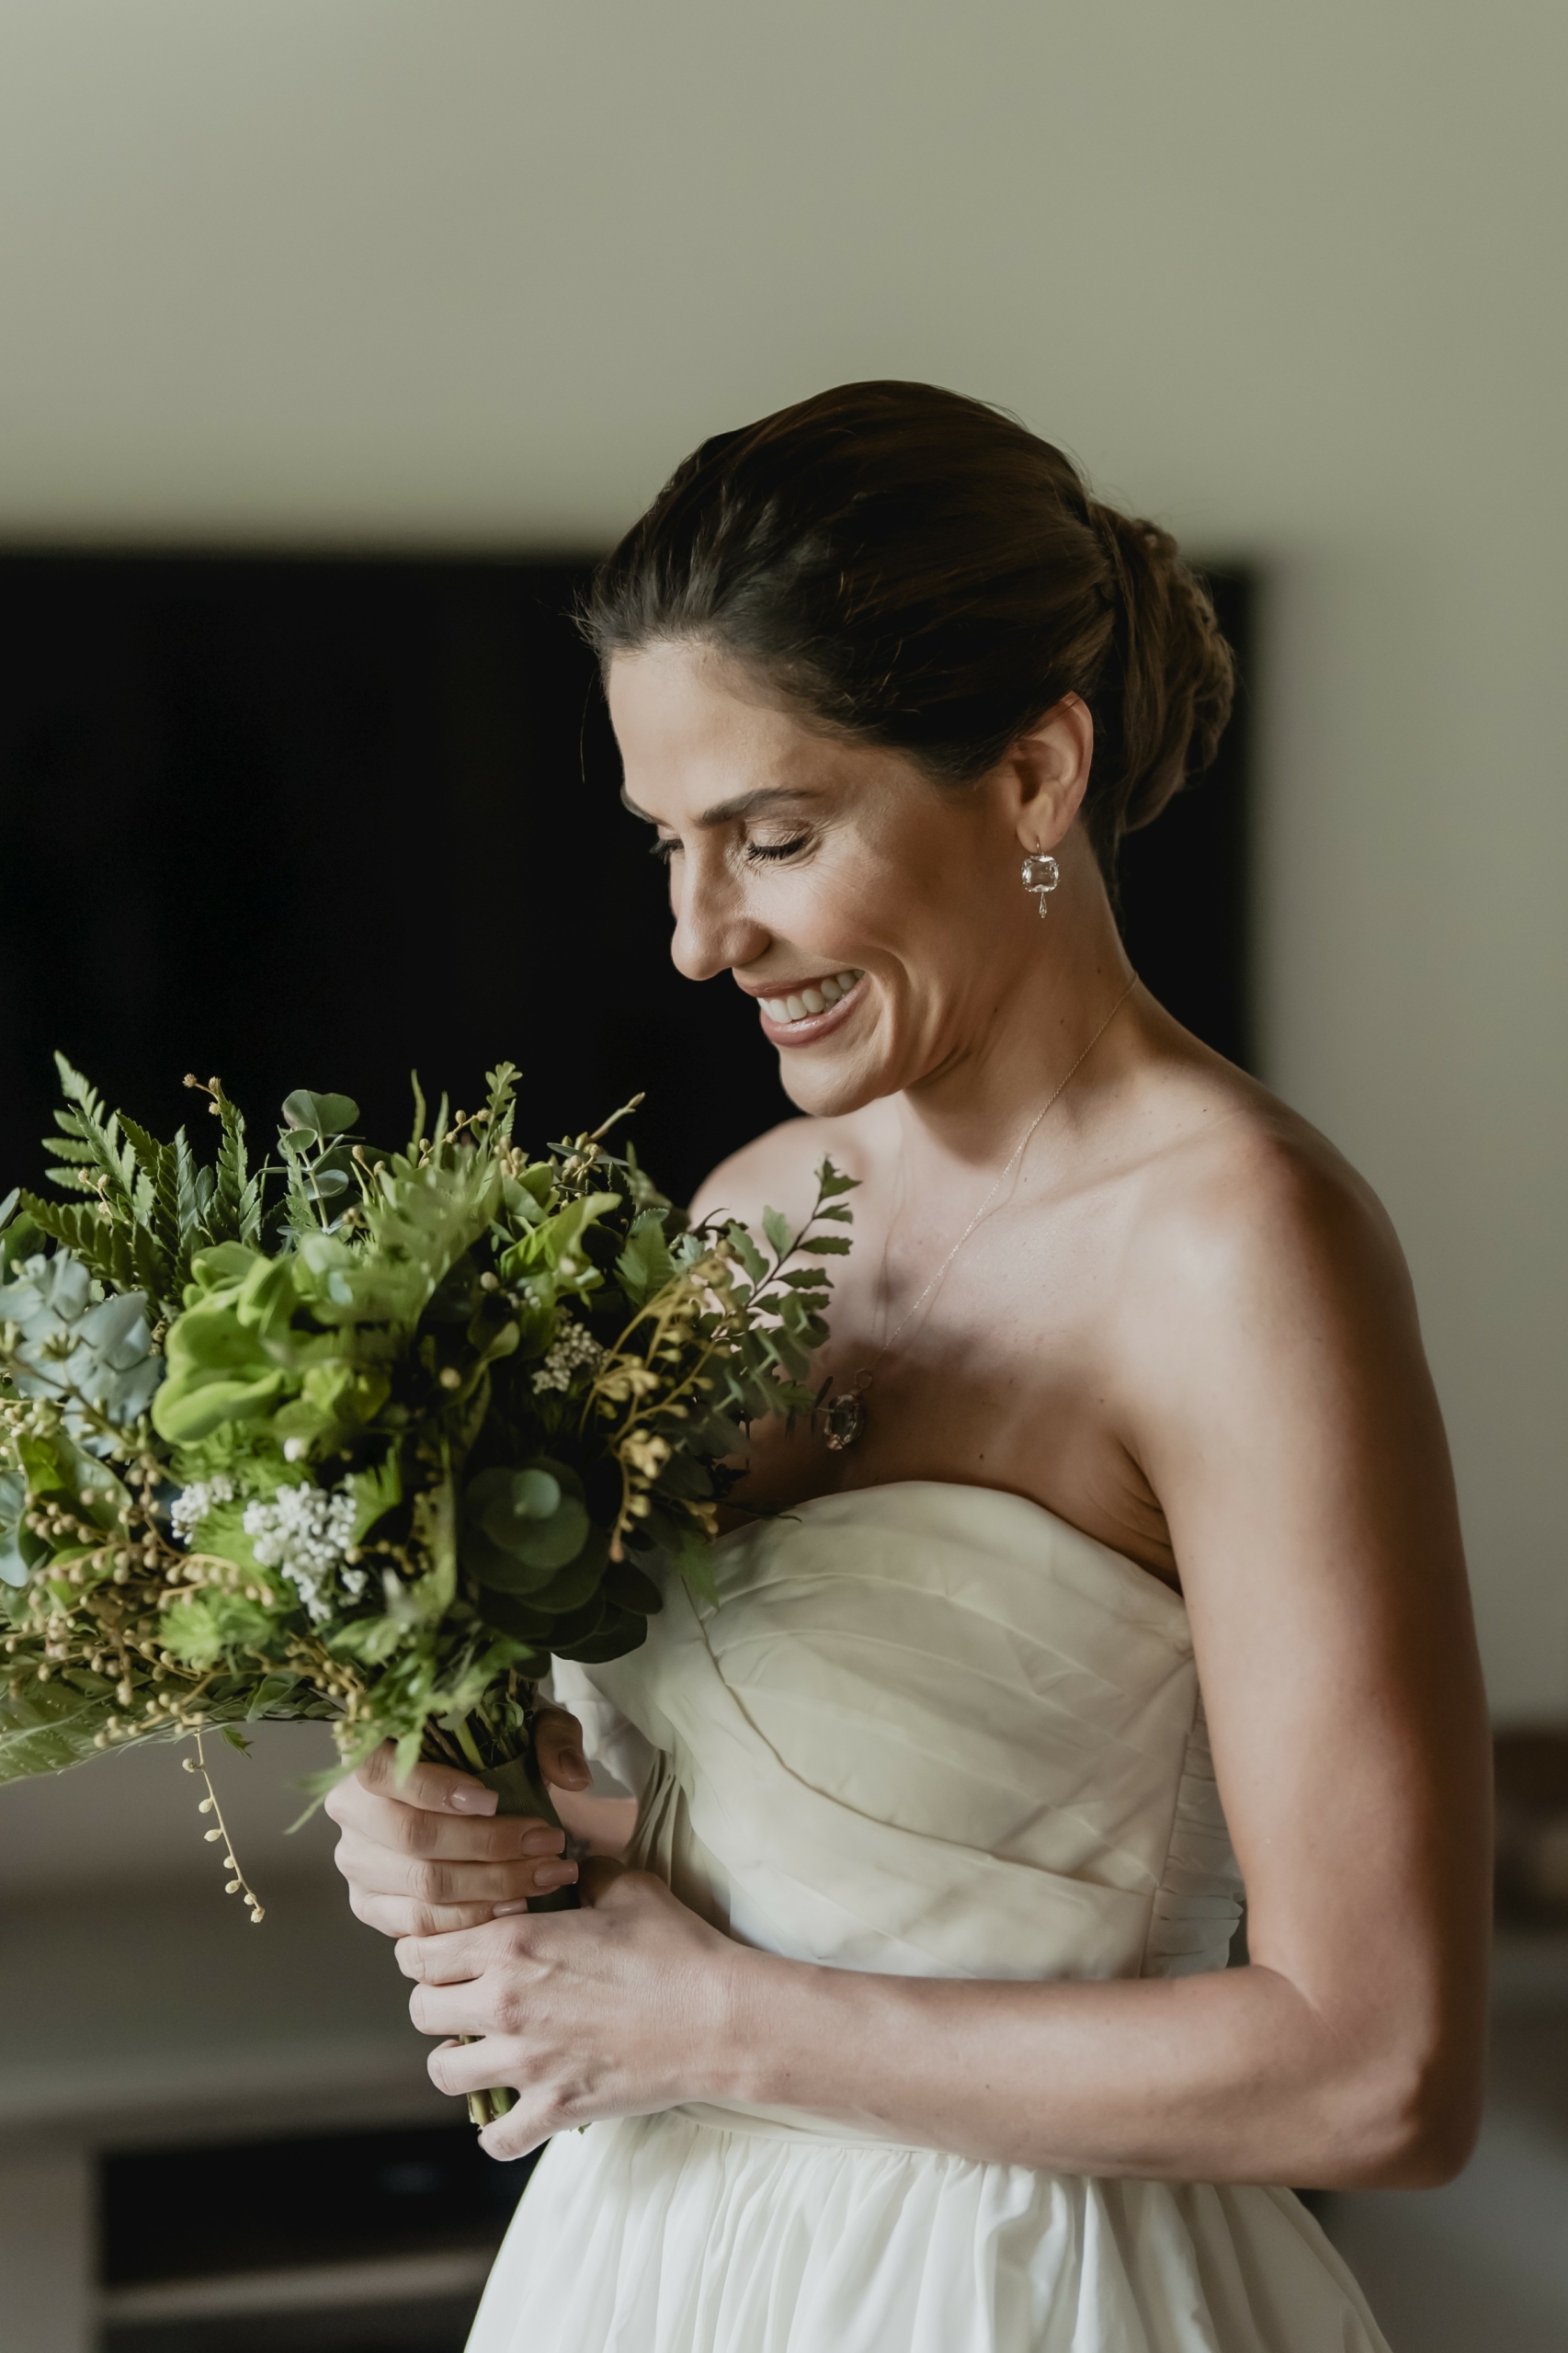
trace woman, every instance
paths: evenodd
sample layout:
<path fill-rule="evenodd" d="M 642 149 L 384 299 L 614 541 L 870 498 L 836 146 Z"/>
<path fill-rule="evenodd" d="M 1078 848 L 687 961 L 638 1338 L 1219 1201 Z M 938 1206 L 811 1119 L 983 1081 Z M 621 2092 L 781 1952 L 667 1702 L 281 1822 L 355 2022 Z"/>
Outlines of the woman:
<path fill-rule="evenodd" d="M 631 1861 L 585 1865 L 580 1913 L 528 1915 L 528 1895 L 575 1875 L 542 1827 L 486 1818 L 488 1793 L 438 1768 L 395 1785 L 382 1759 L 337 1793 L 341 1862 L 360 1916 L 394 1936 L 441 2088 L 511 2084 L 519 2102 L 485 2143 L 508 2157 L 556 2133 L 494 2272 L 472 2342 L 484 2353 L 1363 2353 L 1383 2342 L 1350 2279 L 1286 2185 L 1437 2183 L 1461 2165 L 1476 2128 L 1487 1904 L 1485 1732 L 1449 1471 L 1404 1268 L 1378 1203 L 1320 1136 L 1182 1029 L 1133 978 L 1111 911 L 1116 849 L 1211 751 L 1230 703 L 1230 663 L 1204 595 L 1165 533 L 1094 502 L 1064 456 L 982 404 L 915 384 L 841 388 L 700 449 L 602 568 L 589 609 L 633 807 L 670 866 L 676 965 L 748 993 L 801 1114 L 719 1168 L 696 1210 L 802 1211 L 824 1154 L 856 1176 L 854 1255 L 835 1263 L 831 1415 L 756 1432 L 747 1498 L 774 1508 L 725 1540 L 715 1609 L 672 1590 L 642 1652 L 560 1678 L 547 1753 L 562 1792 L 588 1785 L 577 1733 L 642 1802 Z M 1225 1967 L 1245 1882 L 1249 1959 Z"/>

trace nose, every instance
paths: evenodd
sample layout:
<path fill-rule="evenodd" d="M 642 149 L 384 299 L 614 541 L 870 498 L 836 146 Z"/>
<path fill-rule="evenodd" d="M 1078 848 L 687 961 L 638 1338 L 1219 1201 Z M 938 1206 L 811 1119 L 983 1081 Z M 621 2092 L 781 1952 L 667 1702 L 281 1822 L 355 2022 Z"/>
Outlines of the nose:
<path fill-rule="evenodd" d="M 729 969 L 742 968 L 756 961 L 767 950 L 771 935 L 747 908 L 744 889 L 720 854 L 693 847 L 672 870 L 672 907 L 676 920 L 670 953 L 677 970 L 695 982 L 708 980 Z"/>

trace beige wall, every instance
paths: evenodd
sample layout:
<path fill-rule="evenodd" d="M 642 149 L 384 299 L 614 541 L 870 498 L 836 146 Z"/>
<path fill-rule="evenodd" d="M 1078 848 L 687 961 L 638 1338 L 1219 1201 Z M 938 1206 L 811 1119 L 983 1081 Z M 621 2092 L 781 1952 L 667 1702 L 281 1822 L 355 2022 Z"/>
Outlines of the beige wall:
<path fill-rule="evenodd" d="M 1260 970 L 1270 1075 L 1369 1170 L 1406 1235 L 1458 1453 L 1494 1696 L 1502 1711 L 1568 1711 L 1568 1589 L 1562 1530 L 1565 1362 L 1564 812 L 1563 153 L 1568 17 L 1552 0 L 1322 0 L 1292 7 L 1252 2 L 785 0 L 0 0 L 0 537 L 591 543 L 624 522 L 695 438 L 833 380 L 873 373 L 929 376 L 1006 402 L 1208 551 L 1255 556 L 1270 569 Z"/>

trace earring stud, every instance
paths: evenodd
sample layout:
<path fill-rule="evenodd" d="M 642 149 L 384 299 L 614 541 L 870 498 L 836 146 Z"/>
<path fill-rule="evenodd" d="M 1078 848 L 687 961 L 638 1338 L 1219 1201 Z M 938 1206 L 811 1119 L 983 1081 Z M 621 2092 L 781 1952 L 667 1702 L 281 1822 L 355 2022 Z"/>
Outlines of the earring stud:
<path fill-rule="evenodd" d="M 1056 859 L 1048 854 L 1037 852 L 1025 857 L 1022 864 L 1021 876 L 1024 889 L 1037 897 L 1040 916 L 1044 920 L 1048 911 L 1048 896 L 1059 886 L 1060 871 Z"/>

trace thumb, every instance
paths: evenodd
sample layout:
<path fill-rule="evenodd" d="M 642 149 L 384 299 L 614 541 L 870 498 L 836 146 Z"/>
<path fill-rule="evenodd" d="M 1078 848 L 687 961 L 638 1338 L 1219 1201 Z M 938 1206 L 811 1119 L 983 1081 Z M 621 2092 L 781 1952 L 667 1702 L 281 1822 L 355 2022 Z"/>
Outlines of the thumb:
<path fill-rule="evenodd" d="M 582 1729 L 576 1718 L 565 1710 L 550 1704 L 540 1708 L 535 1722 L 535 1746 L 540 1773 L 547 1783 L 569 1790 L 587 1790 L 591 1779 L 584 1749 Z"/>

